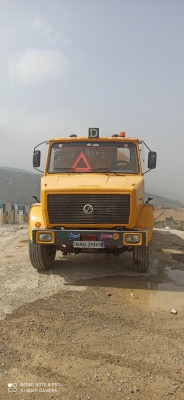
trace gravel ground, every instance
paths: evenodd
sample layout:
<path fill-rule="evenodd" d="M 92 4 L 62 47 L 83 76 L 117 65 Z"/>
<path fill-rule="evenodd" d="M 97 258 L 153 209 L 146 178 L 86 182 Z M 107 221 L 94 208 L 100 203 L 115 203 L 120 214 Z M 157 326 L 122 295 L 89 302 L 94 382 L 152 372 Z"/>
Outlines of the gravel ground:
<path fill-rule="evenodd" d="M 61 400 L 84 399 L 107 399 L 140 400 L 170 398 L 180 400 L 184 399 L 184 304 L 183 300 L 184 272 L 184 233 L 177 231 L 154 230 L 152 264 L 147 274 L 137 274 L 132 271 L 132 255 L 127 253 L 117 258 L 98 254 L 71 256 L 64 257 L 59 253 L 52 269 L 46 272 L 38 273 L 30 265 L 28 257 L 28 232 L 26 226 L 1 226 L 0 231 L 0 271 L 1 275 L 0 292 L 1 297 L 0 310 L 0 376 L 1 396 L 2 400 L 13 399 L 56 399 Z M 172 307 L 176 308 L 176 314 L 171 312 Z"/>

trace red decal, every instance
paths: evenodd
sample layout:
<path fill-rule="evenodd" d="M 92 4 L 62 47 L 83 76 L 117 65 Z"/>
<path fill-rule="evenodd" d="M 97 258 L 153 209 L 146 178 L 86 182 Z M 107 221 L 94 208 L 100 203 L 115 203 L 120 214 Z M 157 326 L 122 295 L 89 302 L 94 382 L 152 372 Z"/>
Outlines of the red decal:
<path fill-rule="evenodd" d="M 76 159 L 71 168 L 71 172 L 73 170 L 81 172 L 83 171 L 87 171 L 91 170 L 91 167 L 83 152 L 81 150 L 81 152 Z M 77 166 L 82 159 L 86 167 L 82 167 L 76 168 Z"/>

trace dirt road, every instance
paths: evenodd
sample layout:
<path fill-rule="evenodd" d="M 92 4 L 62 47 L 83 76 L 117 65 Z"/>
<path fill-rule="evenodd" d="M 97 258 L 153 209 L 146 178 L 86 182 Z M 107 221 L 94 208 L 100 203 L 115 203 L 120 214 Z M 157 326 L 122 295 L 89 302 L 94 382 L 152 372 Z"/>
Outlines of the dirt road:
<path fill-rule="evenodd" d="M 0 289 L 1 302 L 0 307 L 0 381 L 1 393 L 0 397 L 4 400 L 11 399 L 30 400 L 51 399 L 66 400 L 81 399 L 102 400 L 106 399 L 139 400 L 170 398 L 184 400 L 184 232 L 155 230 L 153 242 L 153 260 L 151 268 L 147 274 L 137 274 L 132 271 L 132 254 L 125 254 L 119 257 L 100 255 L 83 255 L 63 257 L 59 252 L 52 270 L 38 274 L 29 263 L 27 246 L 28 234 L 26 227 L 2 226 L 0 230 L 0 272 L 1 276 Z M 177 314 L 170 313 L 173 307 L 177 309 Z"/>

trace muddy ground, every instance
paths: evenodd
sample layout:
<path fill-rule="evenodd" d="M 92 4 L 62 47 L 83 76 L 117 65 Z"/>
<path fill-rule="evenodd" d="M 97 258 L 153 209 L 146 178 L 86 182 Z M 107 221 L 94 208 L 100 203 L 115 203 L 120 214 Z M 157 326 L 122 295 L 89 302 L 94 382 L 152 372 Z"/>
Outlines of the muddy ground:
<path fill-rule="evenodd" d="M 184 232 L 155 230 L 153 240 L 152 265 L 147 274 L 135 274 L 132 268 L 132 255 L 127 253 L 119 257 L 100 255 L 83 255 L 62 257 L 59 252 L 52 270 L 38 274 L 29 263 L 28 254 L 28 234 L 26 226 L 1 226 L 0 231 L 0 294 L 1 298 L 0 313 L 0 385 L 1 391 L 0 400 L 17 399 L 24 400 L 51 399 L 66 400 L 81 399 L 92 400 L 103 399 L 141 400 L 169 398 L 181 400 L 184 398 Z M 178 314 L 170 313 L 173 306 Z"/>

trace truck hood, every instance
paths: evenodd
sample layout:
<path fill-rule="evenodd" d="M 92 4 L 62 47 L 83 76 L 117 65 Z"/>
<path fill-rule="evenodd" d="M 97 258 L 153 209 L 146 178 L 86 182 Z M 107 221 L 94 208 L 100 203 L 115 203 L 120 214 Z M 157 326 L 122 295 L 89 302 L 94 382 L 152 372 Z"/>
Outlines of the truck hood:
<path fill-rule="evenodd" d="M 89 174 L 75 174 L 67 175 L 69 174 L 59 175 L 49 175 L 42 177 L 41 183 L 43 192 L 65 192 L 69 193 L 80 192 L 84 193 L 99 192 L 131 192 L 138 185 L 143 181 L 143 177 L 139 175 L 124 175 L 98 174 Z"/>

